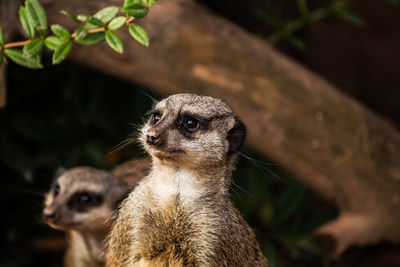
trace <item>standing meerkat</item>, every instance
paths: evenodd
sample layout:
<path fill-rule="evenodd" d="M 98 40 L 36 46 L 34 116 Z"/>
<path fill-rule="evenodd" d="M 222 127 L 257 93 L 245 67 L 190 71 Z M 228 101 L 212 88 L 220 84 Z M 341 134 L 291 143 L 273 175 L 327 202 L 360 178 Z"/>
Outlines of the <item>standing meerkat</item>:
<path fill-rule="evenodd" d="M 110 235 L 106 257 L 107 267 L 128 266 L 268 266 L 253 232 L 231 203 L 229 193 L 232 172 L 234 168 L 237 151 L 243 144 L 246 134 L 246 127 L 223 101 L 215 98 L 190 94 L 177 94 L 169 97 L 158 103 L 151 112 L 151 117 L 141 130 L 141 142 L 152 158 L 152 169 L 149 175 L 143 179 L 132 193 L 123 201 L 120 212 Z"/>
<path fill-rule="evenodd" d="M 144 161 L 138 161 L 134 160 L 124 164 L 115 168 L 112 174 L 108 172 L 88 167 L 79 167 L 68 170 L 58 174 L 53 183 L 50 190 L 45 196 L 45 202 L 42 215 L 45 222 L 53 228 L 65 231 L 68 237 L 68 247 L 64 259 L 64 266 L 71 267 L 96 267 L 105 265 L 104 255 L 106 247 L 105 238 L 111 229 L 113 218 L 120 203 L 129 193 L 136 184 L 139 179 L 148 174 L 149 170 L 149 164 Z M 132 167 L 128 170 L 122 166 L 127 164 Z"/>

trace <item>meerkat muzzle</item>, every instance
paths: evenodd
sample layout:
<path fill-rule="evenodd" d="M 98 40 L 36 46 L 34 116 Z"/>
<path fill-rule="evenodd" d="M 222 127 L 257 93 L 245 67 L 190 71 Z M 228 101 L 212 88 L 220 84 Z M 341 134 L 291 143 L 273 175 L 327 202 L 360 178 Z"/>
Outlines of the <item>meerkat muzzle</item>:
<path fill-rule="evenodd" d="M 161 135 L 158 131 L 150 130 L 147 133 L 146 138 L 146 142 L 147 144 L 157 146 L 161 144 Z"/>

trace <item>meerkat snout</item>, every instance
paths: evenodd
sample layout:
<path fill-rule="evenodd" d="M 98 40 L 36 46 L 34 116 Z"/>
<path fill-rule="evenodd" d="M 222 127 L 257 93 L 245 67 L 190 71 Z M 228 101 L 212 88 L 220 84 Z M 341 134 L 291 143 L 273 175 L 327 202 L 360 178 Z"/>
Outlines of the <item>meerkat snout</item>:
<path fill-rule="evenodd" d="M 159 132 L 152 130 L 150 130 L 147 132 L 146 141 L 147 144 L 156 146 L 160 144 L 160 140 L 161 140 Z"/>
<path fill-rule="evenodd" d="M 46 208 L 43 210 L 42 217 L 45 222 L 52 223 L 54 223 L 56 221 L 57 217 L 57 212 L 51 209 L 47 208 Z"/>

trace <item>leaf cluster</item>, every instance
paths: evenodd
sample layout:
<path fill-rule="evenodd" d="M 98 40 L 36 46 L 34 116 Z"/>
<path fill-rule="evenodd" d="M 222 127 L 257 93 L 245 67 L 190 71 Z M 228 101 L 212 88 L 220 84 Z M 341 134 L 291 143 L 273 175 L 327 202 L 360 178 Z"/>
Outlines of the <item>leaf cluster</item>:
<path fill-rule="evenodd" d="M 267 39 L 272 45 L 284 40 L 288 41 L 291 45 L 300 50 L 304 50 L 305 46 L 304 42 L 294 34 L 298 31 L 314 23 L 326 20 L 335 17 L 339 17 L 355 25 L 361 26 L 364 23 L 362 19 L 353 12 L 350 7 L 351 3 L 351 0 L 343 0 L 333 1 L 324 5 L 314 10 L 310 10 L 309 5 L 310 0 L 296 0 L 296 3 L 299 13 L 298 17 L 294 18 L 286 19 L 281 20 L 273 16 L 271 16 L 260 9 L 256 8 L 253 11 L 256 18 L 268 25 L 272 27 L 274 31 Z"/>
<path fill-rule="evenodd" d="M 42 61 L 42 53 L 44 48 L 53 52 L 52 57 L 52 64 L 59 64 L 66 58 L 71 51 L 74 43 L 85 45 L 91 45 L 106 41 L 109 46 L 118 53 L 123 53 L 124 47 L 124 43 L 115 31 L 121 28 L 125 25 L 129 27 L 129 32 L 131 36 L 141 44 L 147 46 L 149 45 L 149 38 L 145 29 L 133 22 L 136 19 L 145 17 L 148 13 L 149 8 L 154 4 L 156 0 L 125 0 L 123 7 L 113 6 L 109 6 L 104 8 L 92 15 L 79 14 L 75 16 L 66 11 L 61 11 L 61 13 L 73 20 L 79 26 L 72 32 L 58 24 L 53 24 L 48 27 L 46 12 L 41 4 L 36 0 L 25 0 L 25 5 L 19 7 L 19 17 L 21 25 L 30 39 L 25 41 L 5 44 L 3 28 L 0 25 L 0 67 L 7 57 L 8 58 L 18 64 L 33 69 L 43 68 Z M 52 34 L 49 34 L 49 27 Z"/>

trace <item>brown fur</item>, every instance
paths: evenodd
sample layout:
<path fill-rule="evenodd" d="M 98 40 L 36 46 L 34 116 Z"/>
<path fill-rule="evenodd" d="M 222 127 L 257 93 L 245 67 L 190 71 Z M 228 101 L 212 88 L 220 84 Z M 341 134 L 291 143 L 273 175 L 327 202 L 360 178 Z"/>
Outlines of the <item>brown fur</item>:
<path fill-rule="evenodd" d="M 148 173 L 148 166 L 140 161 L 129 161 L 130 170 L 126 172 L 126 168 L 118 166 L 114 175 L 108 172 L 88 167 L 79 167 L 64 171 L 61 175 L 56 178 L 50 190 L 45 196 L 45 205 L 43 211 L 43 216 L 46 223 L 53 228 L 65 231 L 67 235 L 68 247 L 64 257 L 64 266 L 71 267 L 87 267 L 91 266 L 96 267 L 104 266 L 105 239 L 111 228 L 115 210 L 119 204 L 127 195 L 137 183 L 126 185 L 125 180 L 128 182 L 133 180 L 132 177 L 135 177 L 136 182 L 145 175 L 143 169 L 147 168 Z M 77 202 L 82 192 L 91 194 L 93 200 L 86 205 Z M 54 214 L 54 217 L 49 217 L 49 214 Z M 135 175 L 135 170 L 139 170 Z M 56 194 L 56 190 L 60 191 Z"/>
<path fill-rule="evenodd" d="M 232 205 L 228 193 L 237 150 L 241 146 L 245 136 L 245 127 L 224 102 L 216 98 L 186 94 L 180 94 L 171 96 L 157 104 L 150 120 L 143 126 L 141 140 L 145 148 L 153 158 L 153 167 L 150 173 L 123 202 L 119 215 L 111 232 L 106 258 L 108 267 L 122 266 L 268 266 L 267 261 L 263 255 L 253 232 Z M 195 130 L 189 130 L 188 125 L 193 125 L 193 120 L 201 122 Z"/>
<path fill-rule="evenodd" d="M 134 159 L 121 164 L 114 168 L 111 172 L 112 174 L 120 179 L 131 188 L 135 188 L 138 183 L 141 179 L 149 174 L 151 166 L 151 160 L 147 159 Z"/>

